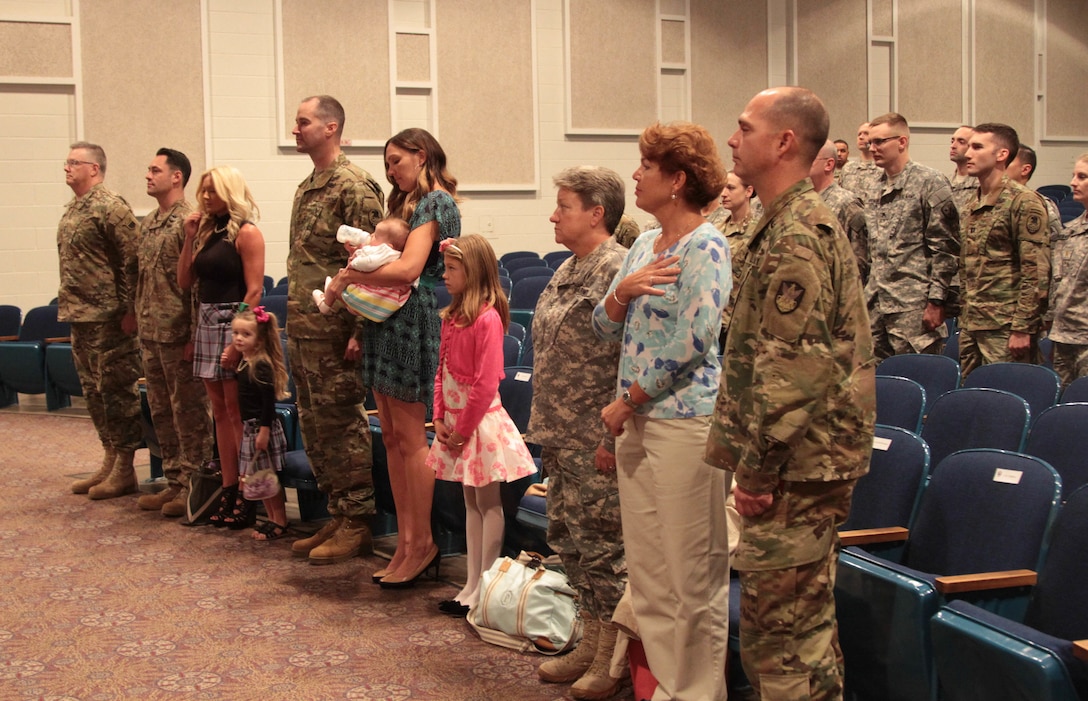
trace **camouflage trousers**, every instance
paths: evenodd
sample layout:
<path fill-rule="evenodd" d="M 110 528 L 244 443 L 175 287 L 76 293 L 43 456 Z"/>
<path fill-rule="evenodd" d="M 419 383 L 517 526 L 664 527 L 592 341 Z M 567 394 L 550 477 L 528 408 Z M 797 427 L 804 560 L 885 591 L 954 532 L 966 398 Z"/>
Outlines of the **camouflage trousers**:
<path fill-rule="evenodd" d="M 1039 365 L 1042 359 L 1038 344 L 1039 334 L 1032 334 L 1027 358 L 1014 359 L 1008 348 L 1008 344 L 1011 333 L 1010 328 L 989 330 L 975 330 L 961 329 L 959 337 L 959 356 L 961 379 L 965 379 L 970 372 L 982 365 L 1000 362 L 1025 362 Z"/>
<path fill-rule="evenodd" d="M 545 447 L 542 453 L 543 468 L 548 477 L 547 512 L 549 523 L 547 539 L 549 546 L 558 553 L 572 587 L 579 593 L 581 607 L 593 620 L 609 619 L 623 593 L 627 579 L 627 574 L 621 524 L 618 486 L 616 473 L 602 474 L 595 468 L 595 452 Z"/>
<path fill-rule="evenodd" d="M 1072 344 L 1054 342 L 1053 347 L 1054 358 L 1053 362 L 1054 368 L 1061 379 L 1063 387 L 1066 387 L 1076 379 L 1083 376 L 1088 375 L 1088 345 Z"/>
<path fill-rule="evenodd" d="M 135 336 L 123 332 L 118 319 L 105 322 L 72 322 L 71 329 L 73 356 L 88 410 L 103 446 L 125 452 L 135 451 L 143 441 L 140 398 L 137 381 L 141 374 L 141 365 Z"/>
<path fill-rule="evenodd" d="M 373 515 L 375 510 L 372 470 L 373 458 L 369 425 L 363 405 L 366 390 L 362 383 L 358 363 L 343 360 L 349 337 L 338 339 L 309 339 L 289 338 L 289 360 L 296 387 L 296 398 L 304 446 L 319 487 L 329 498 L 328 509 L 331 515 L 355 518 Z"/>
<path fill-rule="evenodd" d="M 740 636 L 741 658 L 744 671 L 763 701 L 821 701 L 843 698 L 843 660 L 838 641 L 835 614 L 834 590 L 840 545 L 835 528 L 847 517 L 856 480 L 829 482 L 784 482 L 770 510 L 757 517 L 743 517 L 741 539 L 733 564 L 740 573 L 741 599 Z"/>
<path fill-rule="evenodd" d="M 193 362 L 184 360 L 185 343 L 162 343 L 141 339 L 140 348 L 152 421 L 162 457 L 164 474 L 171 486 L 188 487 L 190 475 L 211 457 L 213 436 L 209 402 L 203 383 L 193 377 Z"/>
<path fill-rule="evenodd" d="M 947 336 L 947 328 L 944 324 L 932 331 L 926 331 L 923 326 L 924 308 L 904 312 L 883 314 L 876 311 L 870 310 L 872 332 L 875 356 L 879 360 L 898 354 L 913 353 L 940 354 L 943 350 L 944 341 Z"/>

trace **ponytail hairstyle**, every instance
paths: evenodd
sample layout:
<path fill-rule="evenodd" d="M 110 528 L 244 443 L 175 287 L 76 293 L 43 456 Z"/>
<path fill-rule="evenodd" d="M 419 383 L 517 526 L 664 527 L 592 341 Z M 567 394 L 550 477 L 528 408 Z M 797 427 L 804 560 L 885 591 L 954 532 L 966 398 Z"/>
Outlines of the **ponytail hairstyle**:
<path fill-rule="evenodd" d="M 443 255 L 460 261 L 464 268 L 466 280 L 463 293 L 452 295 L 451 304 L 440 312 L 444 320 L 450 320 L 462 327 L 469 327 L 489 305 L 498 312 L 505 332 L 509 324 L 509 303 L 499 281 L 498 270 L 498 261 L 492 247 L 484 237 L 477 234 L 471 234 L 456 238 L 445 239 L 438 246 Z"/>
<path fill-rule="evenodd" d="M 276 315 L 270 313 L 262 306 L 237 312 L 231 324 L 244 323 L 254 325 L 260 345 L 249 362 L 246 370 L 251 381 L 257 381 L 254 367 L 262 361 L 266 362 L 272 367 L 274 393 L 277 400 L 283 400 L 290 396 L 288 389 L 288 378 Z"/>
<path fill-rule="evenodd" d="M 446 154 L 436 139 L 427 130 L 412 127 L 401 131 L 386 142 L 385 149 L 391 144 L 405 151 L 424 154 L 424 160 L 414 190 L 410 192 L 402 191 L 393 178 L 388 178 L 393 185 L 388 201 L 388 212 L 409 222 L 416 206 L 427 194 L 439 188 L 444 189 L 456 200 L 457 179 L 448 171 L 446 163 Z"/>

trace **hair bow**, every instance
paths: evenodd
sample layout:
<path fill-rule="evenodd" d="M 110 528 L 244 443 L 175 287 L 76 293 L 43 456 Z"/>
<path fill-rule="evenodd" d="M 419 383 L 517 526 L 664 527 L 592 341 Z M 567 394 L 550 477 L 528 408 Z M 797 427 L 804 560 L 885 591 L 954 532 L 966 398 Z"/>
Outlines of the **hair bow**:
<path fill-rule="evenodd" d="M 263 306 L 258 306 L 253 308 L 253 312 L 257 322 L 260 323 L 265 323 L 269 321 L 270 317 L 268 313 Z"/>
<path fill-rule="evenodd" d="M 439 253 L 445 253 L 448 249 L 452 249 L 453 252 L 460 255 L 464 252 L 455 244 L 455 239 L 451 238 L 448 238 L 439 243 Z"/>

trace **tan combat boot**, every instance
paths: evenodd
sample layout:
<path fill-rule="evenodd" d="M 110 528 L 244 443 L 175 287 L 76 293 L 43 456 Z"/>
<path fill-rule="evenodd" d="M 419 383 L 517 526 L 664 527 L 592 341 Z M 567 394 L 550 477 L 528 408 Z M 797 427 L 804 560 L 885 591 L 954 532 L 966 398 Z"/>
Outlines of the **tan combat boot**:
<path fill-rule="evenodd" d="M 575 649 L 564 655 L 554 657 L 538 666 L 538 676 L 542 681 L 554 683 L 563 683 L 575 681 L 584 675 L 590 667 L 595 658 L 601 626 L 601 621 L 589 618 L 583 611 L 583 635 Z"/>
<path fill-rule="evenodd" d="M 585 700 L 600 700 L 609 698 L 616 693 L 621 680 L 610 676 L 611 660 L 616 641 L 617 629 L 615 625 L 606 621 L 599 621 L 599 636 L 595 655 L 591 664 L 585 674 L 571 686 L 571 694 L 574 699 Z"/>
<path fill-rule="evenodd" d="M 181 490 L 180 486 L 172 485 L 157 493 L 141 495 L 137 501 L 138 507 L 143 510 L 154 511 L 158 511 L 162 509 L 164 505 L 174 500 Z"/>
<path fill-rule="evenodd" d="M 321 545 L 331 538 L 335 532 L 339 529 L 341 522 L 344 520 L 342 516 L 336 515 L 318 531 L 309 537 L 295 541 L 292 545 L 292 555 L 298 557 L 309 557 L 311 550 Z"/>
<path fill-rule="evenodd" d="M 113 469 L 105 480 L 89 489 L 88 496 L 93 500 L 100 500 L 114 498 L 139 491 L 133 463 L 134 451 L 117 451 L 117 457 Z"/>
<path fill-rule="evenodd" d="M 344 518 L 333 536 L 309 552 L 309 560 L 311 565 L 322 565 L 339 563 L 360 555 L 368 555 L 373 553 L 372 537 L 369 527 L 362 518 Z"/>
<path fill-rule="evenodd" d="M 164 517 L 174 518 L 186 515 L 187 511 L 187 504 L 189 496 L 189 489 L 184 487 L 180 487 L 175 497 L 170 501 L 163 504 L 161 508 L 161 512 Z"/>
<path fill-rule="evenodd" d="M 116 452 L 112 449 L 106 449 L 101 467 L 92 476 L 72 482 L 70 486 L 71 490 L 74 494 L 87 494 L 90 488 L 104 481 L 109 475 L 116 460 Z"/>

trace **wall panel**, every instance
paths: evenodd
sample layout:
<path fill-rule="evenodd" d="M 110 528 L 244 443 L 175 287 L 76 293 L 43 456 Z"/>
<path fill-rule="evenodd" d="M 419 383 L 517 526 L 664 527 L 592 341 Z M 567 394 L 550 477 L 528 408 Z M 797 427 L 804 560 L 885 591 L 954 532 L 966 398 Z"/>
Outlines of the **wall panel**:
<path fill-rule="evenodd" d="M 1029 143 L 1034 139 L 1034 35 L 1033 31 L 1034 11 L 1034 0 L 1006 0 L 1001 6 L 981 2 L 976 5 L 975 14 L 975 122 L 999 122 L 1008 124 L 1017 130 L 1022 141 Z"/>
<path fill-rule="evenodd" d="M 1088 44 L 1085 39 L 1088 35 L 1088 13 L 1082 0 L 1047 0 L 1046 75 L 1046 111 L 1045 136 L 1056 137 L 1079 137 L 1083 139 L 1088 135 L 1088 124 L 1085 119 L 1086 111 L 1084 86 L 1088 83 Z"/>
<path fill-rule="evenodd" d="M 963 35 L 962 0 L 912 0 L 898 3 L 898 111 L 906 117 L 909 123 L 957 125 L 963 122 Z"/>
<path fill-rule="evenodd" d="M 865 36 L 866 16 L 866 0 L 828 0 L 822 3 L 798 3 L 797 34 L 798 69 L 798 84 L 814 91 L 825 103 L 831 118 L 831 139 L 842 138 L 852 144 L 856 125 L 867 119 L 867 56 Z"/>

